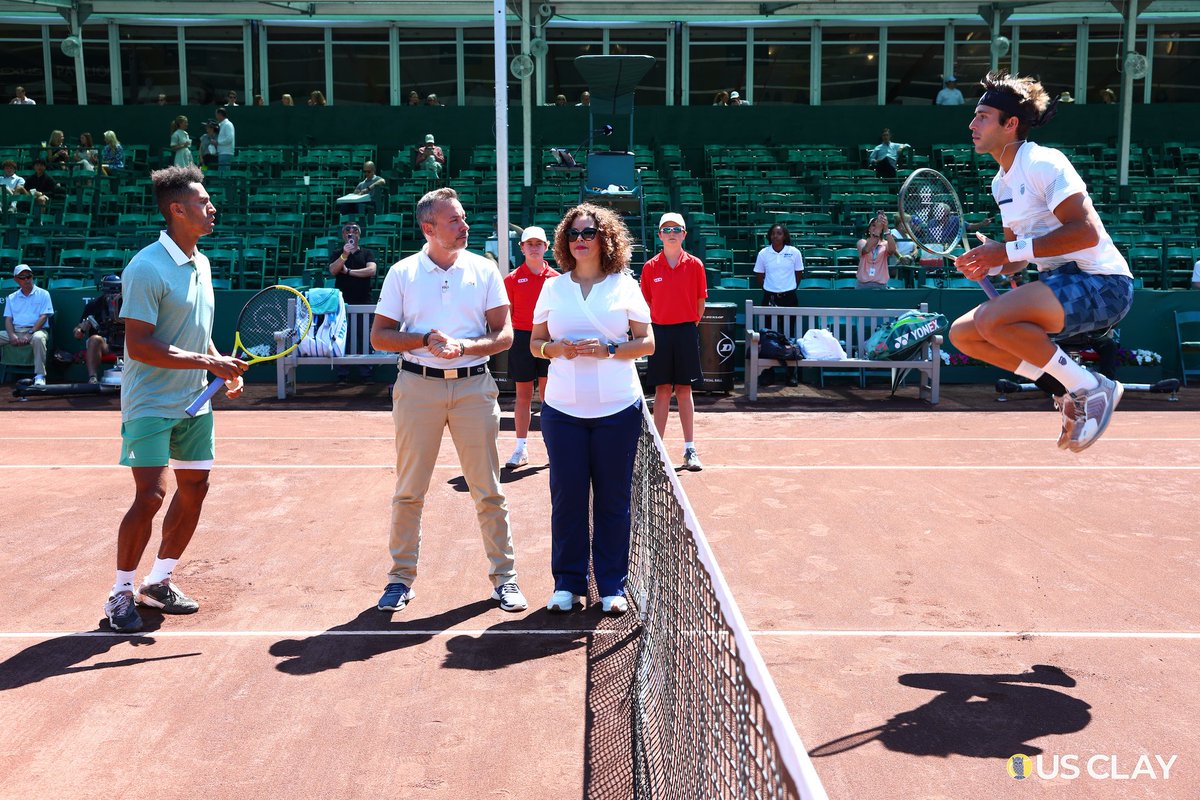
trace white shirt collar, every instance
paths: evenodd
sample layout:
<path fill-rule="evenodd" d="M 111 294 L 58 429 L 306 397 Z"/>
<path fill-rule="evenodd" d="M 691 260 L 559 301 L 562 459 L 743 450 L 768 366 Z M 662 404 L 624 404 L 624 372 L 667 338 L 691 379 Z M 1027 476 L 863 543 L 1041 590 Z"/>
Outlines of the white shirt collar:
<path fill-rule="evenodd" d="M 467 251 L 460 251 L 459 255 L 454 264 L 444 269 L 430 258 L 428 254 L 428 243 L 419 250 L 419 263 L 426 272 L 431 273 L 438 271 L 448 272 L 461 266 L 461 260 L 465 255 Z"/>
<path fill-rule="evenodd" d="M 185 254 L 177 244 L 168 234 L 167 230 L 162 230 L 160 233 L 159 241 L 171 256 L 177 265 L 181 266 L 192 262 L 194 257 Z"/>

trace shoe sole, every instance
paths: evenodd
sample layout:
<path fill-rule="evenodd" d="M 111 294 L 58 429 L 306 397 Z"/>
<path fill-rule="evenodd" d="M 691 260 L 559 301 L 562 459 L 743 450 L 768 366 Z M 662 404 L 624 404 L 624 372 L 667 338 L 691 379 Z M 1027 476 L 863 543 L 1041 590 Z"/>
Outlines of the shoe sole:
<path fill-rule="evenodd" d="M 525 461 L 517 462 L 509 462 L 504 465 L 504 468 L 510 470 L 516 469 L 527 465 L 529 461 Z"/>
<path fill-rule="evenodd" d="M 133 633 L 140 632 L 143 628 L 143 622 L 139 620 L 136 626 L 132 625 L 121 627 L 116 624 L 110 617 L 108 621 L 111 631 L 118 633 Z"/>
<path fill-rule="evenodd" d="M 1105 432 L 1123 396 L 1124 388 L 1123 384 L 1119 382 L 1115 382 L 1115 387 L 1112 405 L 1099 423 L 1096 432 L 1089 441 L 1081 445 L 1070 447 L 1071 452 L 1081 452 L 1085 450 L 1101 438 Z"/>
<path fill-rule="evenodd" d="M 696 472 L 703 471 L 703 466 L 701 465 L 685 465 L 684 468 L 687 471 Z"/>
<path fill-rule="evenodd" d="M 547 612 L 554 614 L 565 614 L 584 610 L 586 607 L 582 601 L 573 601 L 569 608 L 565 608 L 561 606 L 548 604 L 546 607 Z"/>
<path fill-rule="evenodd" d="M 139 595 L 136 600 L 136 605 L 157 609 L 163 614 L 174 615 L 186 615 L 195 613 L 199 610 L 199 606 L 189 607 L 169 606 L 158 601 L 152 597 Z"/>
<path fill-rule="evenodd" d="M 528 603 L 519 606 L 507 603 L 500 597 L 494 594 L 492 594 L 491 599 L 499 602 L 499 608 L 504 611 L 513 612 L 523 611 L 528 609 Z"/>

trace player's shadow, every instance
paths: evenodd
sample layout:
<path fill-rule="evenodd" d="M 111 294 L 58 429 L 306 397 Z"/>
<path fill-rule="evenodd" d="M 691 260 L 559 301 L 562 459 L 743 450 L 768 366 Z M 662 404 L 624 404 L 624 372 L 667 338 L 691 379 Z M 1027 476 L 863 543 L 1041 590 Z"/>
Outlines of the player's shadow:
<path fill-rule="evenodd" d="M 106 669 L 133 666 L 138 664 L 198 656 L 198 652 L 149 657 L 121 657 L 111 660 L 88 664 L 83 664 L 112 650 L 114 655 L 125 655 L 126 649 L 156 644 L 154 637 L 141 634 L 119 635 L 110 633 L 105 620 L 99 632 L 77 633 L 40 641 L 16 653 L 0 664 L 0 692 L 36 683 L 50 678 Z M 144 631 L 151 632 L 160 628 L 161 615 L 143 613 Z"/>
<path fill-rule="evenodd" d="M 486 599 L 431 616 L 415 618 L 409 616 L 396 620 L 373 606 L 359 613 L 354 619 L 308 638 L 279 640 L 271 645 L 268 653 L 282 659 L 276 666 L 276 670 L 293 675 L 308 675 L 339 668 L 348 663 L 366 661 L 376 656 L 428 642 L 440 632 L 478 616 L 494 608 L 495 604 Z"/>
<path fill-rule="evenodd" d="M 1034 665 L 1029 673 L 982 675 L 946 673 L 906 674 L 897 679 L 903 685 L 942 693 L 922 706 L 896 715 L 880 726 L 844 736 L 816 747 L 810 753 L 813 758 L 834 755 L 877 740 L 890 750 L 921 756 L 948 756 L 953 754 L 979 758 L 1007 759 L 1015 753 L 1040 754 L 1043 750 L 1029 742 L 1042 737 L 1076 732 L 1087 726 L 1091 720 L 1090 704 L 1047 686 L 1074 687 L 1077 682 L 1056 666 Z"/>
<path fill-rule="evenodd" d="M 502 669 L 512 665 L 540 658 L 552 657 L 584 647 L 597 620 L 590 614 L 554 615 L 542 608 L 523 616 L 491 626 L 481 635 L 464 634 L 450 638 L 447 643 L 447 654 L 442 665 L 447 668 L 483 671 Z"/>
<path fill-rule="evenodd" d="M 516 469 L 502 469 L 500 476 L 500 484 L 507 484 L 530 478 L 550 468 L 548 464 L 530 465 Z M 458 475 L 446 482 L 456 491 L 463 493 L 468 493 L 469 489 L 464 476 Z"/>

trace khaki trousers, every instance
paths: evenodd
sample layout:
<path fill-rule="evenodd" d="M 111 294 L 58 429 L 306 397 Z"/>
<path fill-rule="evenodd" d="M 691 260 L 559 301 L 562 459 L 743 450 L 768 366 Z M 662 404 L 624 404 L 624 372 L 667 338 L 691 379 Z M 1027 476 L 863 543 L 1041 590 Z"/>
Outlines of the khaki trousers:
<path fill-rule="evenodd" d="M 46 360 L 48 345 L 48 334 L 44 329 L 33 333 L 29 345 L 32 349 L 33 363 L 35 374 L 45 376 L 46 372 Z M 11 341 L 2 323 L 0 323 L 0 346 L 9 346 Z M 14 326 L 14 332 L 20 335 L 31 333 L 32 328 Z"/>
<path fill-rule="evenodd" d="M 513 545 L 508 520 L 508 507 L 500 485 L 500 460 L 497 448 L 500 417 L 497 386 L 490 373 L 458 379 L 428 378 L 400 370 L 393 391 L 393 412 L 396 452 L 396 483 L 392 502 L 389 546 L 392 560 L 388 583 L 403 583 L 411 587 L 417 576 L 423 506 L 439 451 L 443 431 L 448 427 L 464 476 L 474 502 L 494 587 L 516 579 Z"/>

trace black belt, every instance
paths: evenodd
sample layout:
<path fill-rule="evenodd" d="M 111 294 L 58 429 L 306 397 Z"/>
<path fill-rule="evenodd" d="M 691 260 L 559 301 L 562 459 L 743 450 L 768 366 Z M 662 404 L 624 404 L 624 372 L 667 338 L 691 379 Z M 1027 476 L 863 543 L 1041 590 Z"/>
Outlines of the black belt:
<path fill-rule="evenodd" d="M 428 367 L 406 360 L 401 360 L 401 370 L 414 373 L 428 378 L 455 379 L 484 374 L 487 370 L 487 363 L 455 369 L 443 369 Z"/>

